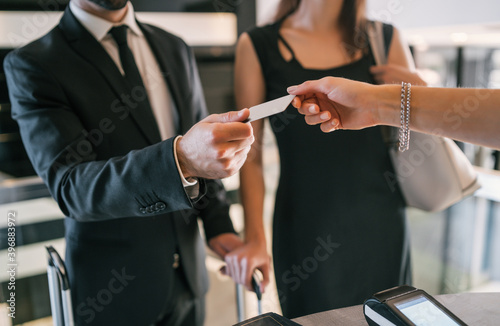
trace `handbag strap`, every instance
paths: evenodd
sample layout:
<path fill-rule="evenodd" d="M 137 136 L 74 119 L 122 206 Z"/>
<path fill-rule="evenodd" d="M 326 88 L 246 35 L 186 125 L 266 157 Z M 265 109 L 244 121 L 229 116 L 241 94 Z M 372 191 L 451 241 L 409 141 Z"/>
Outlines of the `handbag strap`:
<path fill-rule="evenodd" d="M 369 21 L 367 25 L 367 33 L 369 38 L 369 42 L 372 54 L 376 65 L 383 65 L 387 64 L 387 54 L 385 48 L 385 39 L 383 29 L 383 23 L 379 21 Z M 381 131 L 384 142 L 388 148 L 396 147 L 398 144 L 398 128 L 386 126 L 382 126 Z"/>
<path fill-rule="evenodd" d="M 383 26 L 382 22 L 378 21 L 369 21 L 367 25 L 367 30 L 371 51 L 377 65 L 383 65 L 387 63 L 387 54 L 385 50 L 385 43 L 383 31 Z"/>

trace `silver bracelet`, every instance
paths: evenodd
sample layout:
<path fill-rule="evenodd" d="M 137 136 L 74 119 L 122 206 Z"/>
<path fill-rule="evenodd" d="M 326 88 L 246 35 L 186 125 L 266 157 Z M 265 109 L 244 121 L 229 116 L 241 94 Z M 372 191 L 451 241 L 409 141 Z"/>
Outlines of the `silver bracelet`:
<path fill-rule="evenodd" d="M 399 133 L 399 151 L 403 152 L 409 149 L 410 137 L 410 118 L 411 96 L 411 84 L 409 83 L 402 82 L 401 95 L 401 104 L 400 121 L 401 125 Z"/>

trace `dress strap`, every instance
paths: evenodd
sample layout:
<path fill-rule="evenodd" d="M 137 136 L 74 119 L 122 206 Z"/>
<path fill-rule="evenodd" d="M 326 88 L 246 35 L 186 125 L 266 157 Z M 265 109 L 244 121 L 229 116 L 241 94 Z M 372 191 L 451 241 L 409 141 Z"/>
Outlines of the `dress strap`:
<path fill-rule="evenodd" d="M 291 54 L 292 56 L 292 60 L 296 59 L 295 56 L 295 54 L 292 48 L 291 47 L 281 35 L 278 31 L 278 38 L 285 46 Z"/>

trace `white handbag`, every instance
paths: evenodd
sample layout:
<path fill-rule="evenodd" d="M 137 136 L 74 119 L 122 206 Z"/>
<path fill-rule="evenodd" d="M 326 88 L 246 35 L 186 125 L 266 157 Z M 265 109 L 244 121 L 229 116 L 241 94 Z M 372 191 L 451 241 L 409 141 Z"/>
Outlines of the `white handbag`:
<path fill-rule="evenodd" d="M 480 186 L 477 175 L 471 163 L 455 142 L 446 138 L 411 131 L 409 151 L 400 152 L 397 147 L 397 141 L 392 137 L 395 127 L 383 127 L 384 138 L 388 146 L 395 173 L 386 172 L 385 178 L 394 190 L 397 184 L 400 188 L 408 206 L 432 212 L 445 209 L 474 193 Z M 385 64 L 387 56 L 385 52 L 383 32 L 383 26 L 381 22 L 368 22 L 368 35 L 372 52 L 377 65 Z"/>

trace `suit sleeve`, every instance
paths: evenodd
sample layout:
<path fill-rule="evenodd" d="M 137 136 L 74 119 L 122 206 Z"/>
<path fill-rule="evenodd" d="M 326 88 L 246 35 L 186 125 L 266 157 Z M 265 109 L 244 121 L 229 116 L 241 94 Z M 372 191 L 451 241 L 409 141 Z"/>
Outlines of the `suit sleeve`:
<path fill-rule="evenodd" d="M 229 208 L 230 204 L 227 199 L 225 190 L 220 180 L 212 180 L 200 179 L 200 196 L 194 205 L 195 209 L 198 213 L 203 222 L 205 234 L 207 241 L 216 236 L 223 233 L 235 233 L 229 214 Z M 189 48 L 190 66 L 190 75 L 192 88 L 191 91 L 192 106 L 196 111 L 196 120 L 202 119 L 207 115 L 207 111 L 202 88 L 195 60 L 191 50 Z"/>
<path fill-rule="evenodd" d="M 4 64 L 12 106 L 13 118 L 18 122 L 22 138 L 28 154 L 39 176 L 43 179 L 52 195 L 65 215 L 82 222 L 103 220 L 126 217 L 137 217 L 148 216 L 192 208 L 192 203 L 184 191 L 175 163 L 173 151 L 173 138 L 138 150 L 132 151 L 123 156 L 110 158 L 105 160 L 97 160 L 91 143 L 82 132 L 85 128 L 77 115 L 71 108 L 71 99 L 67 98 L 64 89 L 45 67 L 34 58 L 18 50 L 8 54 Z"/>

